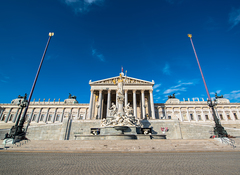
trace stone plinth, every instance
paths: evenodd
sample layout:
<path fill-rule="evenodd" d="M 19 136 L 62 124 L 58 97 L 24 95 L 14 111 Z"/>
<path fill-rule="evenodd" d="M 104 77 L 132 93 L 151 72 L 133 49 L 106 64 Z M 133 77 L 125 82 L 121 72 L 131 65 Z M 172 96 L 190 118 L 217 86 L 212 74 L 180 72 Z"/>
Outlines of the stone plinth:
<path fill-rule="evenodd" d="M 115 126 L 108 126 L 100 128 L 100 135 L 118 135 L 122 134 L 122 131 L 121 130 L 117 130 L 113 127 Z M 138 127 L 134 126 L 128 126 L 128 129 L 124 130 L 124 134 L 129 135 L 136 135 L 137 133 Z"/>

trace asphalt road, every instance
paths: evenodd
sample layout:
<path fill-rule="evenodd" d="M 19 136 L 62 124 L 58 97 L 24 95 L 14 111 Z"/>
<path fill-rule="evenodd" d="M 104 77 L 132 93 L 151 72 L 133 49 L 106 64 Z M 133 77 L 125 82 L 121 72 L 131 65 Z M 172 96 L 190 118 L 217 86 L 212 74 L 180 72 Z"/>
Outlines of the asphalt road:
<path fill-rule="evenodd" d="M 117 174 L 166 174 L 164 175 L 173 174 L 215 174 L 240 174 L 240 152 L 208 152 L 186 153 L 30 153 L 8 152 L 0 152 L 0 174 L 42 174 Z"/>

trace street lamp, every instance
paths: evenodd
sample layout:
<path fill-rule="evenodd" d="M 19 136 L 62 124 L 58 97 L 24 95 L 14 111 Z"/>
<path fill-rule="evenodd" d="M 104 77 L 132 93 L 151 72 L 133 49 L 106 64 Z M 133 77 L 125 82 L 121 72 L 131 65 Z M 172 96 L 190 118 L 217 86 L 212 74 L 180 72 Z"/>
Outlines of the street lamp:
<path fill-rule="evenodd" d="M 226 137 L 228 136 L 227 132 L 222 125 L 221 125 L 214 108 L 215 105 L 217 104 L 216 101 L 212 102 L 208 89 L 206 83 L 201 67 L 198 59 L 194 45 L 192 39 L 192 34 L 188 34 L 188 36 L 190 39 L 194 52 L 199 68 L 204 84 L 205 88 L 207 93 L 208 99 L 207 103 L 208 105 L 212 110 L 212 114 L 214 119 L 215 125 L 214 130 L 214 134 L 218 136 L 219 137 Z"/>
<path fill-rule="evenodd" d="M 52 36 L 54 36 L 54 33 L 52 32 L 50 32 L 46 47 L 45 48 L 38 70 L 36 75 L 31 89 L 30 94 L 28 99 L 24 104 L 20 105 L 22 109 L 25 107 L 25 109 L 22 117 L 18 126 L 19 117 L 17 122 L 16 123 L 15 130 L 17 127 L 17 132 L 11 130 L 10 133 L 14 133 L 13 132 L 16 134 L 11 135 L 11 138 L 15 139 L 16 137 L 17 135 L 19 140 L 20 140 L 24 139 L 31 119 L 29 121 L 27 125 L 26 130 L 23 129 L 23 127 L 25 120 L 27 111 L 30 104 L 31 98 L 37 81 L 39 73 L 40 73 L 41 68 L 46 52 L 50 41 Z M 14 141 L 15 142 L 17 140 L 14 140 Z M 14 128 L 13 126 L 12 128 Z"/>

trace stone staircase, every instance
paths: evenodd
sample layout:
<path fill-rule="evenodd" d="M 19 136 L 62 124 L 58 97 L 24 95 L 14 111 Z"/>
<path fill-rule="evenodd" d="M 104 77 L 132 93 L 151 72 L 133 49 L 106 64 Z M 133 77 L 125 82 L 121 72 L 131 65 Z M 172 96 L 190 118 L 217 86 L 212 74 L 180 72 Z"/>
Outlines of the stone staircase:
<path fill-rule="evenodd" d="M 196 140 L 185 140 L 180 140 L 129 140 L 69 140 L 42 140 L 22 141 L 13 145 L 7 145 L 5 149 L 3 144 L 2 146 L 1 144 L 0 151 L 9 151 L 32 152 L 187 152 L 210 151 L 240 151 L 240 139 L 234 139 L 236 148 L 234 148 L 226 144 L 223 144 L 219 141 L 214 139 Z"/>

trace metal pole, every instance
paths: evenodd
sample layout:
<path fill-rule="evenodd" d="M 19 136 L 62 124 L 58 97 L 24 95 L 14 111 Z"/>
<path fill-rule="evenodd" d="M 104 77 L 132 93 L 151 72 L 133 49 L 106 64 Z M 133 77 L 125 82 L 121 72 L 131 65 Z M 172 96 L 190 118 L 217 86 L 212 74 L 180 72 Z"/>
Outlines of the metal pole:
<path fill-rule="evenodd" d="M 207 94 L 208 98 L 208 105 L 212 110 L 212 114 L 214 119 L 215 125 L 214 130 L 214 134 L 220 137 L 223 137 L 228 136 L 227 132 L 224 128 L 220 123 L 215 111 L 214 106 L 217 105 L 213 103 L 210 96 L 206 83 L 201 67 L 198 59 L 194 45 L 192 39 L 192 35 L 190 34 L 188 34 L 188 36 L 190 39 L 194 52 L 196 58 L 200 71 L 204 84 Z"/>
<path fill-rule="evenodd" d="M 22 120 L 20 122 L 20 126 L 22 126 L 22 128 L 25 121 L 25 117 L 28 109 L 28 107 L 30 104 L 31 98 L 36 84 L 41 68 L 44 58 L 48 48 L 49 43 L 51 39 L 51 37 L 55 34 L 52 32 L 49 33 L 49 37 L 47 43 L 47 44 L 44 51 L 40 64 L 38 68 L 37 74 L 36 74 L 33 85 L 32 86 L 32 90 L 31 88 L 30 94 L 28 100 L 28 104 L 25 109 L 23 115 Z M 26 129 L 25 133 L 27 131 L 29 124 L 29 122 L 26 128 Z"/>

